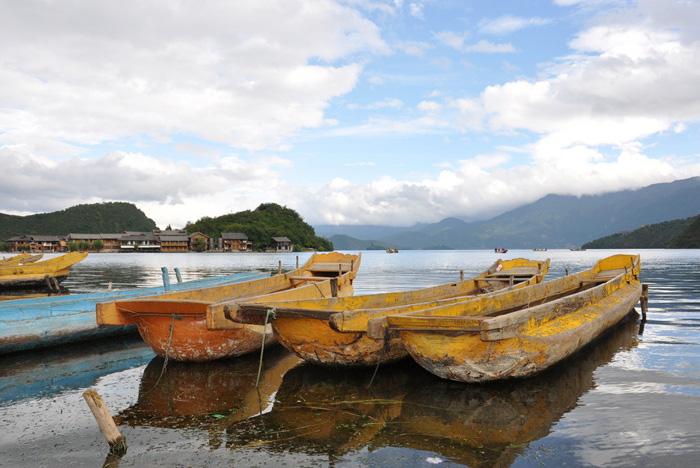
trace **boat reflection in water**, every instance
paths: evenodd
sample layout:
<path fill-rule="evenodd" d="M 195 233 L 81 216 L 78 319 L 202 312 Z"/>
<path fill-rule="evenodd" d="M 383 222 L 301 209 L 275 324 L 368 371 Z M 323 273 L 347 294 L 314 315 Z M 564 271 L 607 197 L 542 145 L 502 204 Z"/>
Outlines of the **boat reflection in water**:
<path fill-rule="evenodd" d="M 547 435 L 554 424 L 566 413 L 576 407 L 580 397 L 595 385 L 593 374 L 596 368 L 610 362 L 617 352 L 637 346 L 638 315 L 634 312 L 618 326 L 572 358 L 534 378 L 483 385 L 472 385 L 439 379 L 421 370 L 410 361 L 380 368 L 372 385 L 367 387 L 372 373 L 367 370 L 330 369 L 307 365 L 296 367 L 285 375 L 271 412 L 228 427 L 227 446 L 231 448 L 265 446 L 267 450 L 327 454 L 329 461 L 339 460 L 346 453 L 366 447 L 370 451 L 385 447 L 404 447 L 437 453 L 455 462 L 478 466 L 509 465 L 526 449 L 529 443 Z"/>
<path fill-rule="evenodd" d="M 251 448 L 278 453 L 286 452 L 328 457 L 329 462 L 340 460 L 347 454 L 364 449 L 371 451 L 387 447 L 403 447 L 435 453 L 454 462 L 480 466 L 509 465 L 527 449 L 529 443 L 545 436 L 562 416 L 577 406 L 578 399 L 595 385 L 593 371 L 612 360 L 617 352 L 637 346 L 638 314 L 632 313 L 625 321 L 578 354 L 534 378 L 479 385 L 442 380 L 424 371 L 410 360 L 381 367 L 371 385 L 372 368 L 331 368 L 300 364 L 300 359 L 278 347 L 266 351 L 259 391 L 254 388 L 259 362 L 258 355 L 205 363 L 169 362 L 163 372 L 163 359 L 156 358 L 146 367 L 140 387 L 138 402 L 117 416 L 118 424 L 173 428 L 195 428 L 208 431 L 210 448 L 227 447 L 232 450 Z"/>
<path fill-rule="evenodd" d="M 147 366 L 142 377 L 137 403 L 123 411 L 116 417 L 117 423 L 138 426 L 173 428 L 199 427 L 203 429 L 222 431 L 229 425 L 259 414 L 269 408 L 286 372 L 301 362 L 299 358 L 278 346 L 265 352 L 259 387 L 255 387 L 259 361 L 259 355 L 242 356 L 234 359 L 195 363 L 169 361 L 164 369 L 164 359 L 155 357 Z"/>

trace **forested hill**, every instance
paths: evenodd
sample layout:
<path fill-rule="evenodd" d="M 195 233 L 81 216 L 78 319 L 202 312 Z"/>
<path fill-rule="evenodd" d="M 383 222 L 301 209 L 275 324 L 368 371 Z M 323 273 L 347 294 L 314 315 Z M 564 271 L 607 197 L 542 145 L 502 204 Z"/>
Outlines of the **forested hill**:
<path fill-rule="evenodd" d="M 133 204 L 124 202 L 110 202 L 106 203 L 84 204 L 71 207 L 60 211 L 23 216 L 17 216 L 0 213 L 0 241 L 16 235 L 30 234 L 63 235 L 70 233 L 118 233 L 126 230 L 137 231 L 150 231 L 156 228 L 156 223 Z"/>
<path fill-rule="evenodd" d="M 643 226 L 635 230 L 627 232 L 622 232 L 600 238 L 583 245 L 586 249 L 607 248 L 700 248 L 700 216 L 663 222 Z"/>
<path fill-rule="evenodd" d="M 204 217 L 193 223 L 187 223 L 186 230 L 190 233 L 198 231 L 214 237 L 219 237 L 222 232 L 244 232 L 253 243 L 254 250 L 262 250 L 271 244 L 273 236 L 284 236 L 289 238 L 296 248 L 307 248 L 319 250 L 333 250 L 333 244 L 329 240 L 316 236 L 314 229 L 302 219 L 296 211 L 273 203 L 259 205 L 255 210 L 248 210 L 216 217 Z"/>

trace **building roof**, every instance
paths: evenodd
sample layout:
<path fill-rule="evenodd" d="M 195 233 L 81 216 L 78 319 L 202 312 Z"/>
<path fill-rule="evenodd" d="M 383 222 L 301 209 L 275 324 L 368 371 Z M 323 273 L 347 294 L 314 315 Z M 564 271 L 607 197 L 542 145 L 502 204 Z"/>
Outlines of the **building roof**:
<path fill-rule="evenodd" d="M 285 237 L 272 237 L 273 240 L 278 243 L 287 242 L 291 243 L 291 241 L 289 238 Z"/>
<path fill-rule="evenodd" d="M 117 240 L 121 239 L 124 234 L 118 233 L 98 233 L 94 234 L 84 233 L 71 233 L 67 236 L 73 240 L 94 240 L 98 239 L 103 240 Z"/>
<path fill-rule="evenodd" d="M 163 230 L 161 231 L 153 231 L 157 234 L 161 236 L 166 236 L 183 235 L 187 235 L 186 231 L 184 230 Z"/>
<path fill-rule="evenodd" d="M 247 240 L 248 238 L 246 234 L 245 233 L 237 232 L 223 232 L 221 236 L 223 240 Z"/>
<path fill-rule="evenodd" d="M 36 242 L 57 242 L 61 241 L 59 236 L 51 235 L 31 235 L 32 240 Z"/>
<path fill-rule="evenodd" d="M 161 235 L 163 234 L 157 236 L 159 237 L 161 242 L 165 241 L 166 242 L 189 242 L 189 237 L 186 235 Z"/>
<path fill-rule="evenodd" d="M 149 232 L 129 232 L 129 233 L 122 235 L 121 238 L 122 241 L 140 240 L 147 241 L 157 241 L 158 237 L 154 234 Z"/>
<path fill-rule="evenodd" d="M 210 238 L 211 237 L 201 232 L 194 232 L 188 235 L 190 236 L 188 237 L 192 238 L 196 236 L 202 236 L 208 238 Z"/>
<path fill-rule="evenodd" d="M 24 235 L 20 236 L 15 236 L 7 240 L 11 242 L 23 241 L 46 242 L 59 242 L 61 238 L 59 236 L 51 235 Z"/>

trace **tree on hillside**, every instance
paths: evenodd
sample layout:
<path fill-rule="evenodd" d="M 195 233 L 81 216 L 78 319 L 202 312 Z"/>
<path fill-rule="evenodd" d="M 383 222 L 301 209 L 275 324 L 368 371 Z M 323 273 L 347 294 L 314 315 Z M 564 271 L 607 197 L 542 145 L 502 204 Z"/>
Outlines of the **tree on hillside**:
<path fill-rule="evenodd" d="M 285 236 L 291 240 L 297 249 L 306 248 L 321 250 L 333 250 L 333 244 L 326 239 L 316 236 L 314 229 L 302 219 L 296 211 L 273 203 L 266 203 L 259 206 L 254 210 L 248 210 L 224 215 L 216 218 L 204 217 L 197 221 L 186 225 L 187 232 L 202 232 L 212 237 L 219 237 L 222 232 L 243 232 L 253 244 L 255 250 L 261 251 L 272 245 L 272 237 Z"/>

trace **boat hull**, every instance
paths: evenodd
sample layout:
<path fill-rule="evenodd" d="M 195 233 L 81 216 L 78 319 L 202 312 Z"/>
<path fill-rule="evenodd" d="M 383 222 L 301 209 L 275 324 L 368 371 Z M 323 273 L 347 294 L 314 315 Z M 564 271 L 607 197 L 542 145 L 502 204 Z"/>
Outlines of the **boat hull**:
<path fill-rule="evenodd" d="M 277 342 L 270 324 L 266 321 L 259 324 L 244 324 L 233 321 L 230 316 L 239 303 L 245 301 L 253 302 L 347 296 L 353 293 L 352 284 L 360 264 L 360 256 L 332 252 L 314 254 L 305 265 L 293 271 L 234 285 L 224 288 L 210 288 L 174 294 L 166 294 L 140 301 L 118 301 L 97 305 L 96 314 L 98 323 L 111 326 L 135 323 L 143 339 L 159 356 L 180 361 L 203 362 L 246 354 Z"/>
<path fill-rule="evenodd" d="M 140 316 L 136 318 L 136 323 L 139 333 L 144 341 L 150 346 L 157 355 L 180 361 L 202 362 L 243 355 L 260 349 L 262 342 L 264 329 L 266 347 L 277 342 L 270 326 L 241 325 L 237 328 L 224 330 L 208 330 L 205 315 L 187 316 L 177 316 L 173 313 L 169 316 Z"/>
<path fill-rule="evenodd" d="M 383 342 L 369 338 L 366 333 L 343 333 L 333 330 L 330 326 L 328 321 L 309 318 L 280 318 L 273 321 L 273 328 L 277 337 L 282 345 L 303 359 L 315 364 L 336 366 L 366 366 L 395 361 L 404 358 L 407 354 L 399 339 L 393 339 Z"/>
<path fill-rule="evenodd" d="M 368 366 L 400 360 L 408 355 L 398 336 L 390 336 L 378 341 L 367 334 L 369 321 L 381 317 L 468 300 L 481 294 L 485 285 L 491 284 L 487 279 L 505 286 L 510 282 L 494 275 L 522 273 L 526 267 L 528 276 L 520 283 L 510 286 L 515 289 L 540 282 L 548 270 L 548 262 L 535 262 L 524 259 L 514 259 L 505 264 L 510 268 L 497 269 L 504 264 L 500 262 L 475 278 L 416 290 L 355 296 L 344 298 L 291 301 L 265 301 L 258 304 L 244 304 L 239 308 L 238 319 L 245 323 L 257 323 L 268 309 L 274 310 L 273 329 L 281 344 L 305 360 L 315 364 L 333 366 Z"/>
<path fill-rule="evenodd" d="M 446 379 L 465 382 L 481 382 L 512 378 L 527 377 L 538 373 L 566 358 L 587 345 L 624 318 L 634 307 L 639 300 L 642 292 L 641 284 L 636 282 L 618 290 L 607 297 L 549 321 L 545 325 L 533 323 L 524 330 L 509 338 L 492 341 L 483 340 L 480 332 L 449 334 L 438 332 L 427 332 L 403 331 L 399 333 L 402 342 L 408 352 L 417 363 L 435 375 Z"/>
<path fill-rule="evenodd" d="M 137 332 L 135 324 L 127 324 L 112 327 L 100 326 L 95 322 L 95 307 L 101 302 L 130 298 L 142 298 L 162 294 L 165 290 L 161 287 L 153 287 L 97 293 L 76 294 L 4 301 L 0 301 L 0 354 L 30 350 L 95 339 L 103 339 Z M 261 275 L 238 274 L 222 277 L 217 277 L 191 281 L 173 285 L 171 289 L 185 291 L 189 289 L 237 282 L 263 276 Z"/>

